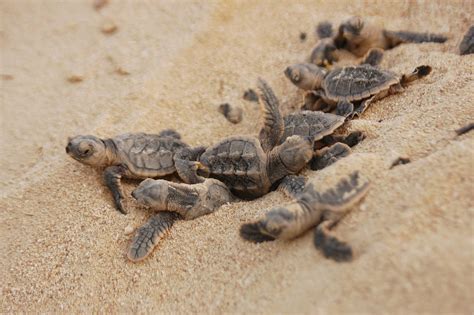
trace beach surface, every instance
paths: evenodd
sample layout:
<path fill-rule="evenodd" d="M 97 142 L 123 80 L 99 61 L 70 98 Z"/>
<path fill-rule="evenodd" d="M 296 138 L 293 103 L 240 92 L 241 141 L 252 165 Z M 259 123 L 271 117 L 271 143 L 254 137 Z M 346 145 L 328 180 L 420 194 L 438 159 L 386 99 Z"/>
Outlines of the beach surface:
<path fill-rule="evenodd" d="M 242 313 L 400 313 L 473 314 L 474 308 L 474 131 L 458 137 L 454 130 L 474 121 L 474 55 L 459 56 L 457 48 L 474 15 L 474 1 L 295 1 L 111 1 L 97 11 L 91 1 L 27 1 L 1 0 L 0 5 L 0 153 L 0 288 L 0 313 L 89 312 Z M 92 134 L 105 138 L 128 132 L 156 133 L 165 128 L 175 128 L 189 145 L 210 145 L 229 135 L 257 135 L 260 121 L 259 105 L 241 99 L 245 90 L 255 87 L 258 76 L 268 81 L 279 98 L 285 114 L 299 109 L 303 95 L 282 74 L 287 65 L 305 60 L 316 41 L 313 30 L 318 22 L 328 19 L 336 24 L 353 15 L 362 15 L 388 29 L 441 33 L 450 37 L 445 44 L 406 44 L 386 52 L 381 66 L 400 74 L 410 72 L 418 65 L 429 65 L 434 69 L 428 77 L 411 85 L 406 91 L 373 103 L 363 116 L 348 123 L 342 132 L 361 130 L 367 136 L 348 157 L 321 171 L 303 171 L 316 188 L 325 189 L 356 169 L 372 182 L 368 196 L 335 227 L 335 233 L 353 247 L 354 260 L 347 264 L 325 259 L 313 246 L 311 231 L 292 241 L 277 241 L 254 245 L 239 238 L 239 225 L 257 219 L 271 208 L 291 201 L 280 192 L 274 191 L 258 199 L 226 205 L 212 214 L 190 221 L 178 221 L 148 259 L 135 264 L 128 261 L 125 254 L 134 234 L 125 233 L 145 223 L 152 210 L 137 204 L 129 195 L 139 182 L 125 181 L 127 216 L 115 211 L 109 192 L 103 184 L 101 172 L 72 160 L 64 151 L 68 136 Z M 238 125 L 231 124 L 217 111 L 218 105 L 226 102 L 243 107 L 245 119 Z M 410 163 L 390 168 L 398 157 L 409 157 Z M 307 40 L 300 41 L 300 32 L 306 32 Z"/>

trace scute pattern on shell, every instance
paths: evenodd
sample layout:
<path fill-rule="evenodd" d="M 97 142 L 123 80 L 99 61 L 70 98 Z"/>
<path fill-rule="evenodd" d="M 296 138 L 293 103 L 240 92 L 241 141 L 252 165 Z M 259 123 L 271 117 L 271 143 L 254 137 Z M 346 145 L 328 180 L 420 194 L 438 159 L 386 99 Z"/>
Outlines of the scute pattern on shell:
<path fill-rule="evenodd" d="M 332 134 L 335 130 L 345 122 L 345 118 L 341 116 L 328 113 L 324 113 L 319 111 L 302 111 L 290 114 L 284 117 L 284 133 L 279 143 L 283 143 L 288 137 L 295 135 L 314 137 L 314 141 L 321 140 L 324 136 Z"/>
<path fill-rule="evenodd" d="M 153 134 L 138 133 L 140 134 L 126 134 L 114 139 L 115 143 L 120 151 L 124 153 L 124 158 L 129 162 L 128 166 L 133 168 L 136 173 L 146 176 L 159 176 L 173 173 L 175 170 L 173 158 L 174 154 L 179 150 L 187 146 L 181 141 L 172 137 L 164 137 Z"/>
<path fill-rule="evenodd" d="M 346 67 L 333 70 L 328 74 L 323 82 L 323 88 L 325 89 L 327 97 L 335 101 L 341 100 L 352 101 L 361 100 L 388 88 L 399 81 L 398 77 L 394 73 L 387 71 L 368 65 L 359 65 L 361 66 Z"/>
<path fill-rule="evenodd" d="M 224 182 L 232 191 L 241 196 L 250 195 L 259 195 L 263 189 L 261 183 L 265 182 L 264 178 L 265 166 L 263 162 L 265 155 L 259 143 L 256 139 L 243 137 L 234 137 L 225 140 L 207 149 L 200 158 L 200 162 L 208 167 L 210 171 L 210 176 Z"/>

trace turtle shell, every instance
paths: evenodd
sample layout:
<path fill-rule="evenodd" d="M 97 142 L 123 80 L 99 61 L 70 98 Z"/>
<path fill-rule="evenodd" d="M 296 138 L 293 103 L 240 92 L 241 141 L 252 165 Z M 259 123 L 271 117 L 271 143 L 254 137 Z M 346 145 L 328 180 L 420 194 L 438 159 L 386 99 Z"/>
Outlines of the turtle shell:
<path fill-rule="evenodd" d="M 155 134 L 136 133 L 132 134 L 125 134 L 112 139 L 116 146 L 120 158 L 133 174 L 139 177 L 156 177 L 171 174 L 176 171 L 174 164 L 173 157 L 175 153 L 183 148 L 187 147 L 187 145 L 175 137 L 167 136 L 162 136 Z"/>
<path fill-rule="evenodd" d="M 260 143 L 256 138 L 250 137 L 230 137 L 209 148 L 201 155 L 200 162 L 204 165 L 209 168 L 209 176 L 217 179 L 223 182 L 230 188 L 233 193 L 242 198 L 250 199 L 258 197 L 267 192 L 270 186 L 266 170 L 266 155 L 261 147 Z"/>
<path fill-rule="evenodd" d="M 340 101 L 344 100 L 349 102 L 361 100 L 377 94 L 382 91 L 387 90 L 390 86 L 399 82 L 397 75 L 389 71 L 384 70 L 368 65 L 361 65 L 336 69 L 330 72 L 325 78 L 322 84 L 322 87 L 325 91 L 326 97 L 334 101 Z"/>
<path fill-rule="evenodd" d="M 312 137 L 316 142 L 324 137 L 331 134 L 344 123 L 345 117 L 319 111 L 300 111 L 288 115 L 284 117 L 284 131 L 279 143 L 282 143 L 289 137 L 296 135 Z"/>

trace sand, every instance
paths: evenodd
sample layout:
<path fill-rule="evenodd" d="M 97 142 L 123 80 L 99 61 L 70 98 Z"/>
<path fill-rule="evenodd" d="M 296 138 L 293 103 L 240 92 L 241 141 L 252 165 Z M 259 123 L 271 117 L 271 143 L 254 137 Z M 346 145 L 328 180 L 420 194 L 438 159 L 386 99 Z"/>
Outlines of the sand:
<path fill-rule="evenodd" d="M 468 1 L 330 2 L 298 1 L 168 1 L 152 2 L 112 1 L 97 12 L 90 1 L 4 1 L 0 2 L 1 95 L 0 270 L 1 287 L 0 312 L 78 312 L 261 313 L 287 312 L 310 313 L 417 313 L 470 314 L 474 312 L 474 220 L 474 132 L 456 138 L 454 130 L 474 120 L 474 56 L 457 56 L 457 45 L 473 19 L 474 2 Z M 310 232 L 291 242 L 277 241 L 254 246 L 238 238 L 239 225 L 259 217 L 271 207 L 290 200 L 277 191 L 256 200 L 226 205 L 212 215 L 176 223 L 172 231 L 148 259 L 138 264 L 129 263 L 124 255 L 132 237 L 124 232 L 145 223 L 151 212 L 128 198 L 125 203 L 130 212 L 126 217 L 114 210 L 109 193 L 102 183 L 100 172 L 71 160 L 64 152 L 67 137 L 78 134 L 94 134 L 105 137 L 126 132 L 156 132 L 165 128 L 176 128 L 191 145 L 208 145 L 232 134 L 256 134 L 260 116 L 256 105 L 242 100 L 243 91 L 255 85 L 258 76 L 266 78 L 280 98 L 284 113 L 297 109 L 302 94 L 285 79 L 282 72 L 286 65 L 303 60 L 314 44 L 313 27 L 324 18 L 338 22 L 354 14 L 366 16 L 387 28 L 442 32 L 450 37 L 446 44 L 405 45 L 386 52 L 382 67 L 401 73 L 427 63 L 435 69 L 429 77 L 409 87 L 407 91 L 375 103 L 362 117 L 349 123 L 346 131 L 361 130 L 368 136 L 349 157 L 320 172 L 304 171 L 316 187 L 328 187 L 350 171 L 359 170 L 373 183 L 367 198 L 336 227 L 336 233 L 353 246 L 355 257 L 352 263 L 340 264 L 324 258 L 313 246 Z M 244 119 L 239 125 L 230 125 L 216 109 L 224 101 L 243 107 Z M 410 157 L 411 163 L 390 169 L 391 163 L 400 156 Z M 126 193 L 130 193 L 138 182 L 125 182 Z M 115 25 L 117 30 L 106 35 L 100 30 Z M 299 32 L 307 32 L 308 40 L 300 43 Z"/>

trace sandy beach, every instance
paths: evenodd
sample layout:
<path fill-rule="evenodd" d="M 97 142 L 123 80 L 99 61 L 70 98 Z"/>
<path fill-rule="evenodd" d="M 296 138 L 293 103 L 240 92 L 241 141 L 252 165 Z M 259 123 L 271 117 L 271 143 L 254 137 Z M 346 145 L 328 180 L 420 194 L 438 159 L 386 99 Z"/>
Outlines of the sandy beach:
<path fill-rule="evenodd" d="M 112 1 L 97 11 L 90 1 L 74 0 L 66 1 L 0 0 L 0 123 L 0 175 L 0 313 L 91 312 L 229 313 L 394 314 L 472 314 L 474 310 L 474 132 L 457 137 L 454 130 L 474 121 L 474 55 L 459 56 L 457 48 L 464 33 L 473 22 L 474 1 L 290 1 Z M 243 201 L 227 205 L 212 214 L 190 221 L 178 221 L 150 257 L 137 265 L 128 261 L 125 254 L 133 236 L 124 231 L 141 226 L 152 212 L 129 197 L 138 181 L 125 181 L 127 216 L 114 210 L 112 199 L 99 171 L 76 162 L 64 153 L 68 136 L 91 133 L 104 138 L 128 132 L 156 132 L 174 127 L 190 145 L 210 145 L 229 135 L 256 135 L 260 119 L 258 104 L 241 99 L 245 90 L 255 87 L 258 76 L 268 81 L 276 92 L 285 115 L 300 108 L 302 93 L 282 75 L 286 66 L 304 60 L 315 43 L 314 28 L 323 19 L 336 24 L 353 15 L 361 15 L 390 30 L 406 30 L 441 33 L 449 37 L 447 43 L 406 44 L 386 52 L 381 66 L 400 74 L 412 71 L 418 65 L 431 65 L 433 72 L 403 92 L 376 102 L 361 117 L 346 124 L 345 133 L 361 129 L 367 138 L 353 149 L 353 154 L 321 171 L 304 170 L 303 174 L 317 187 L 326 188 L 356 169 L 373 183 L 365 200 L 337 225 L 335 232 L 352 246 L 356 257 L 349 263 L 337 263 L 322 256 L 313 246 L 311 232 L 294 240 L 252 244 L 239 238 L 239 225 L 260 218 L 268 209 L 291 200 L 277 190 L 253 201 Z M 216 108 L 226 102 L 243 107 L 244 121 L 235 125 L 228 122 Z M 412 162 L 390 169 L 391 163 L 402 155 Z M 300 41 L 300 32 L 307 32 L 307 40 Z"/>

